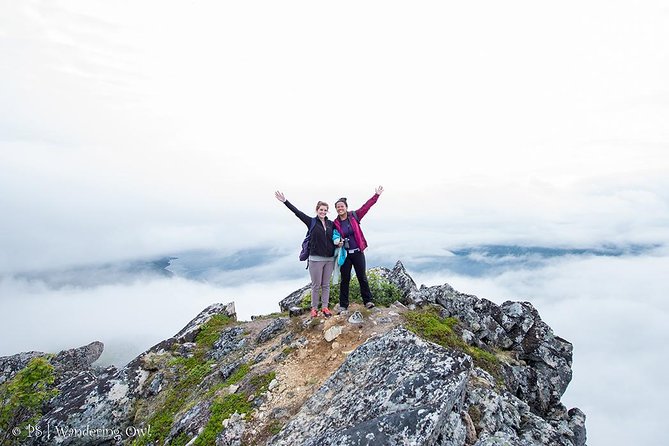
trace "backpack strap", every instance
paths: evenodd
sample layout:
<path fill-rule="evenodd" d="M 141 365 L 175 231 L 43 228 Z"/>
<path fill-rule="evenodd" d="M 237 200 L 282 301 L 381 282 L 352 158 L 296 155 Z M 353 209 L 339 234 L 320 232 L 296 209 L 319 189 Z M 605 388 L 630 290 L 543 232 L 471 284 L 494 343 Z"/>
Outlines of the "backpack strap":
<path fill-rule="evenodd" d="M 360 221 L 357 215 L 356 211 L 352 211 L 351 214 L 358 224 L 360 224 Z"/>
<path fill-rule="evenodd" d="M 307 232 L 306 237 L 309 237 L 309 246 L 311 243 L 311 233 L 317 222 L 317 217 L 313 217 L 310 224 L 309 228 Z M 309 265 L 309 260 L 307 257 L 307 261 L 305 269 L 308 269 Z"/>
<path fill-rule="evenodd" d="M 315 226 L 317 221 L 317 217 L 312 217 L 311 223 L 307 233 L 308 234 L 312 231 Z"/>

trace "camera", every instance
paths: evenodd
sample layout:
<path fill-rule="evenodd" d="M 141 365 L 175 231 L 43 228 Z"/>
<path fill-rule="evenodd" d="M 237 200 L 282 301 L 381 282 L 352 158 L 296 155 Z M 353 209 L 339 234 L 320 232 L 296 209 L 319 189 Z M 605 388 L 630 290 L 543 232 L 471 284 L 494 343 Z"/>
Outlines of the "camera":
<path fill-rule="evenodd" d="M 344 249 L 348 250 L 349 248 L 349 238 L 344 238 L 343 240 L 344 244 L 344 246 L 343 244 Z"/>

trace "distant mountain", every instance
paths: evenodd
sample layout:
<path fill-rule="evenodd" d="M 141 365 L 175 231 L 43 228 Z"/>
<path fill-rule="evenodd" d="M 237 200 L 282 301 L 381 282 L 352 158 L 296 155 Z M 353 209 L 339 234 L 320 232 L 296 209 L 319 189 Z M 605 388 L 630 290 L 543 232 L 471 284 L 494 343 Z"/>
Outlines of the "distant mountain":
<path fill-rule="evenodd" d="M 173 277 L 173 273 L 167 269 L 174 257 L 165 257 L 153 259 L 142 259 L 94 264 L 60 269 L 55 269 L 18 273 L 15 278 L 32 281 L 41 281 L 53 288 L 59 288 L 67 286 L 92 287 L 108 284 L 131 282 L 142 277 Z"/>
<path fill-rule="evenodd" d="M 170 265 L 169 270 L 178 276 L 196 280 L 202 279 L 206 279 L 222 271 L 237 271 L 245 269 L 257 267 L 271 262 L 277 259 L 278 254 L 274 248 L 256 248 L 240 250 L 232 253 L 221 253 L 216 251 L 196 250 L 177 253 Z"/>
<path fill-rule="evenodd" d="M 404 263 L 413 270 L 422 272 L 435 271 L 446 269 L 454 273 L 469 276 L 481 276 L 491 274 L 497 274 L 506 270 L 522 268 L 530 269 L 543 267 L 550 261 L 563 257 L 575 256 L 579 257 L 596 256 L 602 256 L 617 257 L 627 255 L 641 255 L 659 247 L 659 245 L 640 245 L 618 246 L 614 245 L 590 248 L 560 248 L 536 246 L 502 245 L 480 245 L 471 247 L 450 250 L 442 256 L 418 256 L 407 259 Z"/>
<path fill-rule="evenodd" d="M 129 260 L 88 265 L 77 267 L 20 273 L 14 276 L 20 279 L 41 281 L 54 288 L 68 286 L 91 287 L 110 284 L 127 283 L 145 278 L 178 277 L 220 285 L 233 286 L 245 283 L 252 279 L 270 281 L 277 278 L 290 279 L 302 277 L 302 270 L 294 267 L 298 262 L 295 256 L 289 256 L 284 252 L 272 247 L 257 247 L 227 253 L 211 250 L 189 250 L 155 258 Z M 407 255 L 401 259 L 411 270 L 419 272 L 444 271 L 470 276 L 480 276 L 499 273 L 512 268 L 538 268 L 557 258 L 571 256 L 607 256 L 640 255 L 655 249 L 658 245 L 607 246 L 590 248 L 560 248 L 536 246 L 502 245 L 492 244 L 445 250 L 443 255 Z M 382 258 L 371 249 L 367 256 L 367 266 L 389 267 Z"/>

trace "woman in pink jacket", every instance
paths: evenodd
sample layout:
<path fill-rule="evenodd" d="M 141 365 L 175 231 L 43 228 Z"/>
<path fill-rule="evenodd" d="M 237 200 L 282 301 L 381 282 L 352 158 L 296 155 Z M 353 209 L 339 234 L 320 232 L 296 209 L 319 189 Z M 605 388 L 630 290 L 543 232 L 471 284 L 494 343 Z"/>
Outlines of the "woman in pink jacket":
<path fill-rule="evenodd" d="M 375 190 L 375 194 L 357 210 L 349 212 L 346 198 L 340 198 L 334 203 L 337 215 L 333 222 L 334 226 L 346 242 L 343 248 L 347 250 L 346 260 L 341 267 L 341 279 L 339 301 L 339 314 L 347 314 L 349 303 L 349 288 L 352 268 L 354 268 L 360 287 L 363 302 L 368 309 L 375 306 L 373 302 L 366 273 L 366 262 L 364 254 L 367 244 L 359 223 L 369 210 L 377 201 L 384 189 L 379 185 Z"/>

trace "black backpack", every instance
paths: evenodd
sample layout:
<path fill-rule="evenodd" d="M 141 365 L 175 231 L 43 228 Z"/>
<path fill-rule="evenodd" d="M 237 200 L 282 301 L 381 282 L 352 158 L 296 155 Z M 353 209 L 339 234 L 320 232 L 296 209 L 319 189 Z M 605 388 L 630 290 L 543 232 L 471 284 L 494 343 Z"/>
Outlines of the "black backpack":
<path fill-rule="evenodd" d="M 301 251 L 299 255 L 299 260 L 304 261 L 308 259 L 309 255 L 309 246 L 311 237 L 311 233 L 316 223 L 317 218 L 313 216 L 310 226 L 304 239 L 301 246 Z"/>

